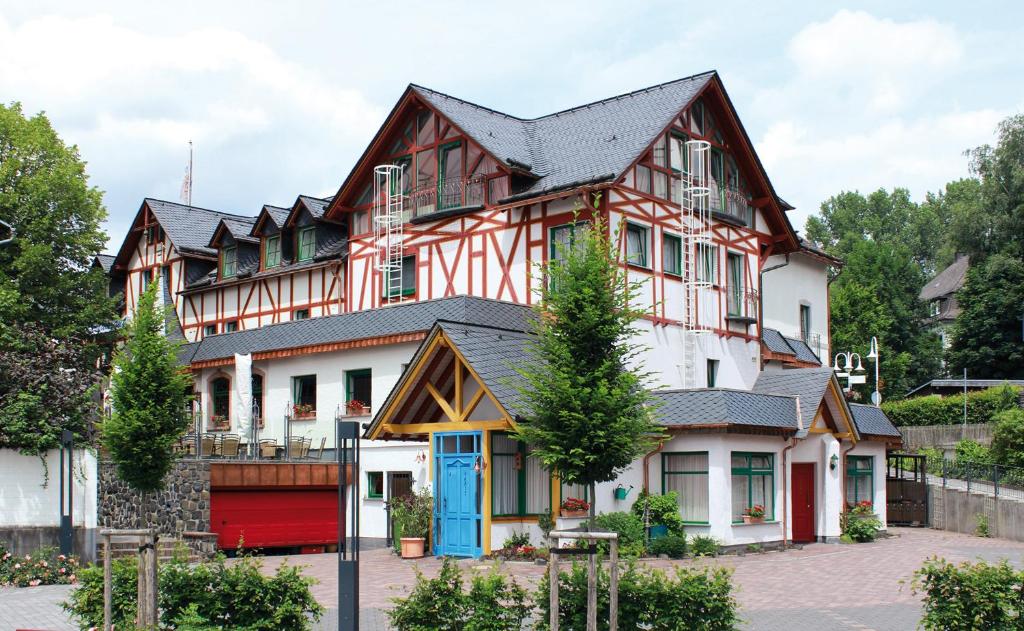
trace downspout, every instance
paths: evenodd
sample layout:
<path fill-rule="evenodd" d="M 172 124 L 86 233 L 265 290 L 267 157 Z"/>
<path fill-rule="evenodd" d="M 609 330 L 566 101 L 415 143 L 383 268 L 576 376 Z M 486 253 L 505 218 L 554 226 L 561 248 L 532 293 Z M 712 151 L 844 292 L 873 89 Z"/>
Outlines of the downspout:
<path fill-rule="evenodd" d="M 796 441 L 806 433 L 803 427 L 799 396 L 796 396 L 796 413 L 798 428 L 797 432 L 790 440 L 789 445 L 784 448 L 782 452 L 783 489 L 784 493 L 782 510 L 783 516 L 782 522 L 783 534 L 783 549 L 787 549 L 789 545 L 789 512 L 787 508 L 792 496 L 790 491 L 787 498 L 788 480 L 788 452 L 796 446 Z"/>
<path fill-rule="evenodd" d="M 645 494 L 649 494 L 649 461 L 654 455 L 662 451 L 666 440 L 660 440 L 656 448 L 644 456 L 643 463 L 643 490 Z"/>

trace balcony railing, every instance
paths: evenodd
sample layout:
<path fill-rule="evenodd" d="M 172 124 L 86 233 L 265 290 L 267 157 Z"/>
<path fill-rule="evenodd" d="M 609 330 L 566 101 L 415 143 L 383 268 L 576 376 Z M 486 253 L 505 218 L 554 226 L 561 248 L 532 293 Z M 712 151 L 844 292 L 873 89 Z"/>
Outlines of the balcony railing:
<path fill-rule="evenodd" d="M 750 323 L 757 321 L 759 308 L 758 291 L 740 288 L 729 288 L 727 291 L 727 312 L 726 319 L 729 320 Z"/>
<path fill-rule="evenodd" d="M 819 359 L 820 360 L 822 356 L 822 339 L 820 333 L 812 333 L 804 332 L 802 335 L 802 340 Z"/>
<path fill-rule="evenodd" d="M 487 180 L 482 176 L 465 177 L 433 180 L 421 184 L 409 192 L 407 200 L 407 215 L 411 218 L 425 217 L 435 213 L 457 208 L 477 206 L 485 204 Z"/>

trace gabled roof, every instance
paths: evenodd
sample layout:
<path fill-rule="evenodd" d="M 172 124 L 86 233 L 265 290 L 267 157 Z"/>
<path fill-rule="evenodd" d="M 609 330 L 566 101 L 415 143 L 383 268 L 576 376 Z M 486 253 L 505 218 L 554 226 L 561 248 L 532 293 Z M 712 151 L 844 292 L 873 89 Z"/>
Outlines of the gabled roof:
<path fill-rule="evenodd" d="M 521 382 L 522 378 L 513 368 L 514 364 L 531 361 L 530 346 L 535 336 L 522 330 L 500 329 L 496 327 L 444 321 L 439 321 L 438 326 L 455 345 L 470 366 L 478 375 L 504 409 L 514 418 L 524 413 L 524 404 L 514 384 Z M 516 357 L 516 363 L 510 360 Z"/>
<path fill-rule="evenodd" d="M 836 378 L 831 368 L 802 368 L 760 373 L 751 391 L 766 394 L 775 394 L 799 397 L 801 420 L 804 427 L 811 427 L 830 384 Z M 842 406 L 846 406 L 845 398 L 840 396 Z M 842 389 L 836 380 L 837 391 L 841 393 Z"/>
<path fill-rule="evenodd" d="M 250 235 L 257 218 L 228 218 L 226 217 L 221 219 L 209 241 L 208 247 L 215 250 L 224 231 L 231 235 L 234 240 L 249 243 L 258 243 L 258 240 Z"/>
<path fill-rule="evenodd" d="M 849 405 L 859 433 L 863 435 L 901 437 L 901 434 L 881 408 L 871 405 L 851 403 Z"/>
<path fill-rule="evenodd" d="M 499 301 L 469 296 L 454 297 L 407 303 L 342 314 L 269 325 L 254 329 L 208 336 L 199 343 L 189 359 L 192 363 L 231 358 L 237 353 L 242 354 L 286 350 L 408 333 L 427 333 L 440 320 L 501 326 L 511 329 L 526 330 L 531 312 L 530 307 Z"/>
<path fill-rule="evenodd" d="M 968 256 L 963 255 L 958 257 L 952 264 L 940 272 L 922 288 L 918 297 L 923 301 L 930 301 L 953 294 L 963 286 L 970 263 Z"/>
<path fill-rule="evenodd" d="M 293 224 L 298 213 L 302 209 L 306 209 L 310 214 L 314 220 L 319 221 L 324 219 L 324 213 L 330 204 L 331 198 L 321 198 L 305 195 L 299 195 L 289 212 L 286 224 Z"/>
<path fill-rule="evenodd" d="M 176 249 L 183 255 L 193 254 L 208 257 L 217 256 L 217 251 L 209 247 L 209 243 L 221 219 L 253 220 L 250 217 L 145 197 L 132 223 L 132 227 L 117 254 L 115 264 L 118 268 L 127 265 L 136 244 L 141 237 L 141 231 L 136 228 L 144 210 L 148 207 L 153 214 Z"/>
<path fill-rule="evenodd" d="M 765 328 L 762 332 L 762 341 L 767 349 L 773 353 L 793 356 L 798 361 L 817 365 L 821 366 L 821 361 L 809 346 L 801 340 L 784 336 L 777 330 L 769 328 Z"/>
<path fill-rule="evenodd" d="M 701 426 L 740 426 L 785 429 L 795 431 L 801 429 L 798 424 L 796 401 L 792 396 L 717 388 L 694 390 L 671 390 L 653 391 L 652 396 L 661 404 L 654 410 L 660 422 L 667 428 Z"/>
<path fill-rule="evenodd" d="M 93 261 L 94 266 L 99 266 L 106 274 L 110 274 L 116 258 L 115 255 L 101 253 L 94 256 Z"/>
<path fill-rule="evenodd" d="M 291 212 L 291 208 L 280 207 L 268 204 L 265 204 L 262 208 L 253 225 L 249 235 L 255 237 L 258 230 L 260 230 L 264 222 L 270 220 L 279 230 L 283 229 Z"/>

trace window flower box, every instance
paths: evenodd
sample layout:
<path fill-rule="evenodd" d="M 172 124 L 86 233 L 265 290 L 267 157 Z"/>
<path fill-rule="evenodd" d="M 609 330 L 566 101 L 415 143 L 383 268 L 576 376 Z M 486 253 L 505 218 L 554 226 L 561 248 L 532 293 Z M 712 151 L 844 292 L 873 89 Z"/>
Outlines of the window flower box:
<path fill-rule="evenodd" d="M 295 404 L 293 407 L 293 411 L 292 418 L 297 420 L 310 419 L 316 419 L 316 410 L 311 404 Z"/>
<path fill-rule="evenodd" d="M 351 399 L 346 404 L 346 411 L 348 416 L 364 416 L 369 414 L 369 407 L 361 401 L 357 399 Z"/>
<path fill-rule="evenodd" d="M 212 415 L 210 421 L 210 429 L 216 431 L 222 431 L 230 429 L 230 420 L 226 416 L 220 415 Z"/>
<path fill-rule="evenodd" d="M 582 498 L 565 498 L 560 507 L 560 515 L 564 518 L 585 518 L 589 516 L 590 504 Z"/>
<path fill-rule="evenodd" d="M 756 524 L 763 523 L 765 518 L 765 508 L 761 505 L 754 505 L 744 511 L 743 520 L 744 524 Z"/>

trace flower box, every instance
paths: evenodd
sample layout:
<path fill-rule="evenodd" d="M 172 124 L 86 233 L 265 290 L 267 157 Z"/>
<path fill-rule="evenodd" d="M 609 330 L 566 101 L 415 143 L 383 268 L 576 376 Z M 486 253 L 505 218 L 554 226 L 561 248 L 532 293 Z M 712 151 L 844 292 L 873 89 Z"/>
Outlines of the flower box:
<path fill-rule="evenodd" d="M 566 510 L 564 509 L 560 511 L 561 517 L 566 518 L 587 518 L 589 515 L 589 510 Z"/>
<path fill-rule="evenodd" d="M 759 524 L 764 523 L 764 516 L 758 517 L 753 517 L 749 515 L 743 515 L 743 524 Z"/>

